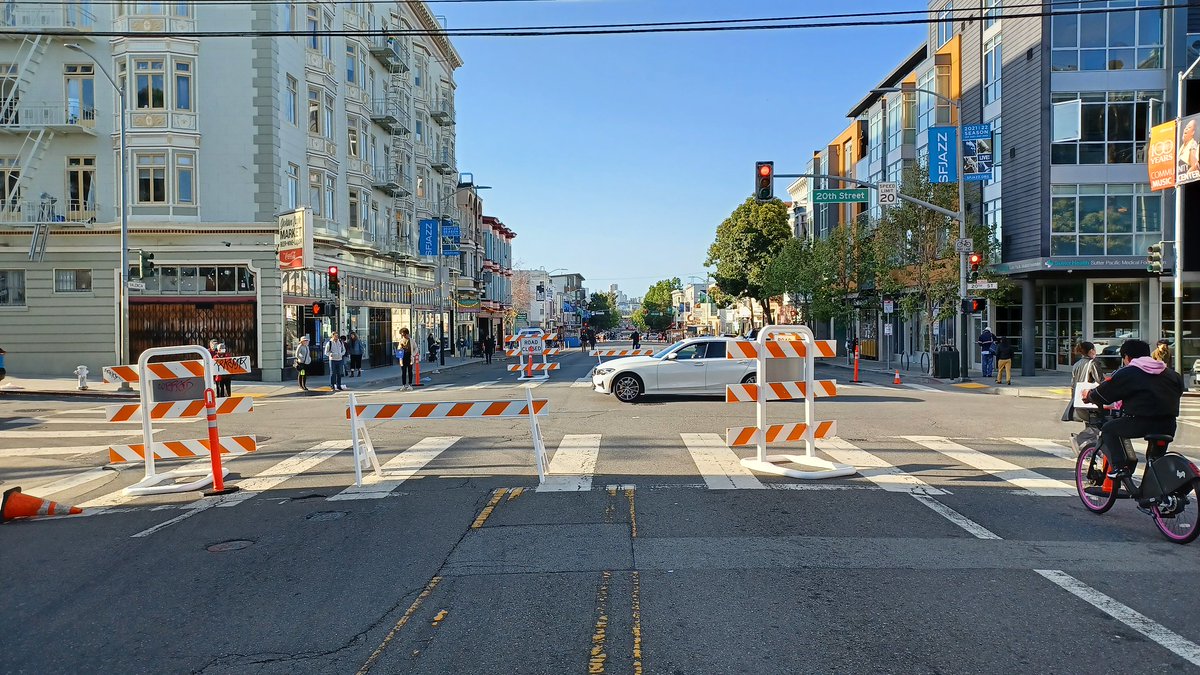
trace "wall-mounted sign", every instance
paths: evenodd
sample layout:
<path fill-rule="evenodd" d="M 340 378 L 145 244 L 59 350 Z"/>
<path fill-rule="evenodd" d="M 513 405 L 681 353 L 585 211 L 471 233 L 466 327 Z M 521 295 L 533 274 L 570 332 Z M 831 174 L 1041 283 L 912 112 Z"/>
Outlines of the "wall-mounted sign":
<path fill-rule="evenodd" d="M 313 249 L 312 208 L 300 208 L 278 217 L 278 260 L 280 269 L 303 269 L 313 266 Z"/>

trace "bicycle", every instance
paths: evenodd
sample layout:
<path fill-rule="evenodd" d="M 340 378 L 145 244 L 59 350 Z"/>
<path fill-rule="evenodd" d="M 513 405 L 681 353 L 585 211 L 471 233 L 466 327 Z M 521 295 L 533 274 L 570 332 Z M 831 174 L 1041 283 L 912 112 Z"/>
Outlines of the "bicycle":
<path fill-rule="evenodd" d="M 1108 478 L 1108 460 L 1099 447 L 1100 428 L 1113 411 L 1089 411 L 1085 431 L 1073 435 L 1072 442 L 1078 453 L 1075 475 L 1077 492 L 1085 508 L 1098 515 L 1109 511 L 1119 498 L 1133 498 L 1140 511 L 1152 517 L 1160 532 L 1170 541 L 1181 544 L 1190 543 L 1200 535 L 1200 470 L 1181 454 L 1167 450 L 1174 437 L 1163 434 L 1151 434 L 1144 437 L 1148 444 L 1146 465 L 1140 478 L 1135 481 L 1133 465 L 1128 475 L 1117 479 Z M 1136 463 L 1136 456 L 1130 439 L 1123 439 L 1127 456 Z"/>

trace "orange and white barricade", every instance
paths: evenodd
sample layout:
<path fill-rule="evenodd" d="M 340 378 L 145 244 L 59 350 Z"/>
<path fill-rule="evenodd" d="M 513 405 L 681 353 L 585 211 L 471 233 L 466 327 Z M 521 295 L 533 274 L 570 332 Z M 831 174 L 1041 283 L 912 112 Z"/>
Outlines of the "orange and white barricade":
<path fill-rule="evenodd" d="M 730 343 L 725 356 L 730 359 L 754 358 L 757 362 L 757 383 L 726 385 L 726 403 L 755 402 L 757 410 L 756 426 L 727 428 L 726 444 L 731 447 L 756 446 L 756 457 L 742 459 L 741 464 L 749 469 L 803 479 L 813 479 L 846 476 L 857 472 L 856 467 L 836 463 L 816 457 L 814 439 L 834 437 L 837 433 L 836 421 L 814 419 L 814 398 L 836 396 L 836 380 L 815 380 L 815 358 L 836 356 L 836 342 L 831 340 L 817 340 L 808 326 L 766 326 L 759 332 L 757 341 L 740 340 Z M 783 400 L 804 400 L 804 422 L 769 425 L 766 413 L 766 402 Z M 767 359 L 803 359 L 803 381 L 766 382 Z M 781 442 L 804 442 L 806 450 L 805 455 L 767 454 L 767 445 Z M 804 470 L 783 467 L 783 463 L 799 464 Z"/>
<path fill-rule="evenodd" d="M 540 484 L 544 482 L 547 461 L 544 443 L 537 416 L 545 411 L 548 401 L 544 399 L 533 399 L 531 390 L 526 388 L 526 400 L 504 400 L 460 401 L 392 404 L 384 403 L 359 404 L 354 393 L 350 393 L 346 415 L 350 421 L 355 471 L 355 486 L 362 486 L 362 469 L 371 467 L 379 479 L 384 476 L 366 425 L 367 420 L 402 420 L 406 421 L 444 419 L 487 419 L 529 417 L 535 462 Z"/>
<path fill-rule="evenodd" d="M 626 349 L 602 349 L 590 350 L 589 356 L 597 357 L 598 362 L 598 366 L 603 365 L 602 357 L 617 357 L 652 356 L 656 351 L 652 349 L 638 349 L 628 348 Z"/>
<path fill-rule="evenodd" d="M 223 364 L 219 367 L 208 350 L 198 345 L 146 349 L 141 355 L 136 366 L 114 366 L 104 368 L 106 381 L 138 382 L 140 402 L 135 404 L 120 404 L 106 407 L 106 420 L 112 422 L 141 421 L 143 442 L 139 444 L 110 446 L 110 462 L 145 461 L 145 476 L 141 481 L 122 490 L 125 494 L 138 496 L 192 491 L 213 485 L 205 494 L 218 494 L 237 490 L 225 487 L 223 480 L 227 472 L 221 465 L 221 453 L 242 454 L 257 450 L 256 436 L 220 437 L 216 415 L 253 411 L 253 400 L 248 397 L 234 397 L 216 400 L 213 380 L 214 374 L 239 374 L 249 372 L 249 357 L 222 358 Z M 156 442 L 153 436 L 152 420 L 188 418 L 206 416 L 208 423 L 208 439 Z M 203 380 L 203 399 L 154 402 L 150 399 L 153 381 L 194 378 Z M 211 460 L 208 469 L 181 468 L 159 473 L 155 459 L 192 458 L 208 454 Z M 150 358 L 166 355 L 198 355 L 199 360 L 149 363 Z"/>
<path fill-rule="evenodd" d="M 539 330 L 539 332 L 506 337 L 506 341 L 515 342 L 515 348 L 506 349 L 506 356 L 519 356 L 519 362 L 508 367 L 509 372 L 521 372 L 518 381 L 537 380 L 545 380 L 549 378 L 549 371 L 558 369 L 558 364 L 549 362 L 547 356 L 557 355 L 564 350 L 557 348 L 546 348 L 544 344 L 550 336 Z M 534 358 L 540 354 L 543 362 L 535 365 Z"/>

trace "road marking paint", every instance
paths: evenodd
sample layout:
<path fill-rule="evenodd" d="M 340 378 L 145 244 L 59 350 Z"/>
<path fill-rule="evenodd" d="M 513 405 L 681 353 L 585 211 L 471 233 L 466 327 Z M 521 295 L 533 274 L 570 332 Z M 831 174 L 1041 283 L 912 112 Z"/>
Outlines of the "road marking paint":
<path fill-rule="evenodd" d="M 133 538 L 144 538 L 149 536 L 160 530 L 193 516 L 210 508 L 215 505 L 215 501 L 205 501 L 199 503 L 188 509 L 182 514 L 130 536 Z"/>
<path fill-rule="evenodd" d="M 941 495 L 947 492 L 925 482 L 919 478 L 907 473 L 875 455 L 860 448 L 842 438 L 831 438 L 818 440 L 817 448 L 838 462 L 851 465 L 859 469 L 859 474 L 886 491 L 931 495 Z"/>
<path fill-rule="evenodd" d="M 522 388 L 533 389 L 548 381 L 546 380 L 538 380 L 534 381 L 526 382 L 520 385 Z"/>
<path fill-rule="evenodd" d="M 1195 665 L 1200 666 L 1200 646 L 1127 606 L 1059 570 L 1033 570 L 1037 573 L 1068 592 L 1114 618 L 1180 657 Z"/>
<path fill-rule="evenodd" d="M 1001 440 L 1003 440 L 1022 445 L 1073 462 L 1076 460 L 1076 456 L 1072 449 L 1046 439 L 1006 437 Z"/>
<path fill-rule="evenodd" d="M 475 389 L 482 389 L 494 386 L 503 386 L 500 379 L 496 379 L 494 380 L 482 381 L 478 383 L 464 387 L 464 389 L 472 390 Z"/>
<path fill-rule="evenodd" d="M 371 654 L 356 675 L 365 675 L 377 661 L 387 646 L 395 636 L 409 621 L 425 600 L 429 597 L 440 582 L 442 577 L 434 576 L 385 637 L 381 643 Z"/>
<path fill-rule="evenodd" d="M 489 501 L 481 511 L 470 527 L 472 529 L 477 529 L 481 528 L 503 497 L 507 491 L 507 488 L 496 488 L 493 492 Z"/>
<path fill-rule="evenodd" d="M 422 439 L 407 450 L 392 458 L 382 465 L 383 479 L 373 473 L 364 475 L 362 487 L 352 485 L 327 499 L 329 501 L 360 499 L 376 499 L 386 497 L 402 484 L 417 473 L 444 451 L 460 440 L 460 436 L 439 436 Z"/>
<path fill-rule="evenodd" d="M 853 386 L 880 389 L 890 389 L 890 387 L 880 384 L 862 381 L 858 382 L 846 381 L 839 381 L 839 385 Z"/>
<path fill-rule="evenodd" d="M 64 455 L 68 456 L 95 453 L 106 453 L 108 445 L 99 445 L 97 446 L 73 446 L 51 447 L 13 448 L 0 448 L 0 457 L 24 457 L 47 456 Z"/>
<path fill-rule="evenodd" d="M 640 572 L 635 570 L 632 574 L 631 583 L 631 596 L 632 622 L 631 631 L 633 639 L 633 675 L 643 675 L 642 651 L 641 611 L 640 602 Z"/>
<path fill-rule="evenodd" d="M 76 505 L 84 509 L 101 509 L 128 504 L 140 498 L 136 495 L 126 495 L 122 490 L 106 494 L 89 501 Z M 180 469 L 190 474 L 194 480 L 197 474 L 193 473 L 211 466 L 211 458 L 204 458 L 188 462 L 171 469 Z M 160 471 L 166 471 L 165 467 L 160 467 Z"/>
<path fill-rule="evenodd" d="M 598 675 L 604 673 L 607 659 L 607 636 L 609 619 L 607 612 L 609 589 L 609 583 L 611 576 L 611 571 L 606 570 L 601 573 L 601 583 L 596 596 L 596 612 L 597 616 L 589 656 L 589 664 L 588 671 L 589 675 Z"/>
<path fill-rule="evenodd" d="M 82 429 L 71 431 L 62 431 L 44 430 L 40 431 L 18 430 L 4 430 L 3 435 L 5 439 L 20 438 L 68 438 L 106 436 L 123 437 L 142 434 L 141 429 L 104 429 L 99 426 L 103 421 L 97 420 L 95 429 Z"/>
<path fill-rule="evenodd" d="M 246 480 L 241 480 L 236 484 L 240 491 L 212 498 L 221 507 L 232 507 L 252 498 L 261 492 L 269 490 L 290 479 L 322 463 L 342 451 L 351 447 L 351 441 L 347 439 L 323 442 L 282 461 Z M 204 462 L 210 461 L 207 457 Z"/>
<path fill-rule="evenodd" d="M 29 418 L 31 417 L 9 419 L 0 423 L 4 425 L 21 425 L 25 426 L 38 425 L 59 425 L 63 424 L 72 425 L 80 425 L 84 424 L 93 425 L 98 428 L 102 428 L 109 424 L 140 424 L 140 422 L 118 422 L 106 423 L 101 415 L 85 419 L 61 418 L 53 419 L 41 417 L 37 418 Z M 119 429 L 115 428 L 106 431 L 115 431 Z M 140 425 L 138 428 L 140 432 Z"/>
<path fill-rule="evenodd" d="M 953 442 L 944 437 L 932 436 L 904 436 L 905 439 L 942 454 L 962 464 L 973 467 L 1041 496 L 1076 497 L 1076 488 L 1063 481 L 1056 480 L 1006 461 Z"/>
<path fill-rule="evenodd" d="M 984 527 L 930 496 L 912 493 L 912 497 L 953 523 L 979 539 L 1001 540 L 1001 538 Z"/>
<path fill-rule="evenodd" d="M 901 386 L 920 391 L 928 392 L 933 393 L 945 393 L 941 390 L 936 388 L 918 384 L 908 383 L 910 384 L 902 384 Z"/>
<path fill-rule="evenodd" d="M 58 493 L 67 491 L 79 486 L 104 478 L 116 477 L 118 473 L 115 469 L 104 467 L 91 469 L 44 484 L 38 486 L 34 489 L 30 488 L 41 497 L 48 498 Z"/>
<path fill-rule="evenodd" d="M 589 378 L 583 378 L 585 379 L 577 380 L 571 383 L 570 387 L 575 388 L 593 388 L 592 380 Z"/>
<path fill-rule="evenodd" d="M 581 491 L 590 491 L 600 448 L 601 434 L 569 434 L 564 436 L 547 469 L 545 482 L 536 488 L 536 492 Z"/>
<path fill-rule="evenodd" d="M 681 433 L 680 435 L 692 459 L 709 489 L 764 489 L 763 485 L 752 472 L 741 465 L 739 457 L 729 448 L 717 433 Z"/>

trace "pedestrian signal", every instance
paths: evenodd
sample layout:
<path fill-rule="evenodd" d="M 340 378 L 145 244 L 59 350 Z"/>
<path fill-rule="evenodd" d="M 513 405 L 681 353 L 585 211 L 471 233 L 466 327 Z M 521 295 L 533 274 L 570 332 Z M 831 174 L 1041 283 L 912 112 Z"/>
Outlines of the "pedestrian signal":
<path fill-rule="evenodd" d="M 330 315 L 330 304 L 323 301 L 312 302 L 311 309 L 313 317 L 322 318 L 326 317 Z"/>
<path fill-rule="evenodd" d="M 1147 271 L 1154 274 L 1162 274 L 1163 270 L 1163 241 L 1160 241 L 1148 247 L 1147 267 Z"/>
<path fill-rule="evenodd" d="M 755 191 L 755 199 L 760 203 L 771 201 L 774 197 L 773 190 L 773 183 L 774 175 L 773 162 L 756 162 Z"/>
<path fill-rule="evenodd" d="M 986 312 L 987 306 L 987 300 L 983 298 L 970 298 L 963 301 L 966 305 L 967 313 L 972 314 L 981 314 Z"/>

